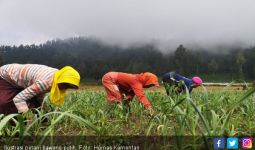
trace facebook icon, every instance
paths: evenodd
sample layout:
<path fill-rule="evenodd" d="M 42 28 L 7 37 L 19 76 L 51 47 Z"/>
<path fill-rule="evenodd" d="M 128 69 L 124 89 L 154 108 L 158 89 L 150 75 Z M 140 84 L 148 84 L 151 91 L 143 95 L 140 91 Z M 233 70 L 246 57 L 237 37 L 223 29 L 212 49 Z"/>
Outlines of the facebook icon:
<path fill-rule="evenodd" d="M 214 138 L 214 149 L 224 149 L 225 147 L 225 138 Z"/>

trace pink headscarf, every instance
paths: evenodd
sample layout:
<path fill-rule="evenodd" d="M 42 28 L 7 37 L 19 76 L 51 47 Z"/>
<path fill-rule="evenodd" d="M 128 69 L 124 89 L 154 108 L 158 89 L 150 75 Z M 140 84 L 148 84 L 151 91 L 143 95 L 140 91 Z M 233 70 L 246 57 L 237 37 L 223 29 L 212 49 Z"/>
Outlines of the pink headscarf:
<path fill-rule="evenodd" d="M 201 78 L 197 76 L 196 76 L 192 78 L 193 83 L 197 85 L 201 86 L 203 83 Z"/>

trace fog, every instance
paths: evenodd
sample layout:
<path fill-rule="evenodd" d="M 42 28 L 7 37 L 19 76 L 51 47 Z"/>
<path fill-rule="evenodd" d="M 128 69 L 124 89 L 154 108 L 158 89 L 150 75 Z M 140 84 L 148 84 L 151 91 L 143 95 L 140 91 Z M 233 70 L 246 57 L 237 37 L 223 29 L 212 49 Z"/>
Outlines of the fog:
<path fill-rule="evenodd" d="M 152 43 L 163 49 L 177 47 L 180 43 L 192 47 L 214 47 L 220 45 L 247 47 L 255 45 L 255 0 L 156 0 L 109 0 L 105 1 L 99 0 L 8 0 L 0 0 L 0 45 L 38 44 L 58 38 L 64 39 L 65 38 L 81 36 L 97 38 L 109 44 L 116 44 L 124 46 L 141 43 Z"/>

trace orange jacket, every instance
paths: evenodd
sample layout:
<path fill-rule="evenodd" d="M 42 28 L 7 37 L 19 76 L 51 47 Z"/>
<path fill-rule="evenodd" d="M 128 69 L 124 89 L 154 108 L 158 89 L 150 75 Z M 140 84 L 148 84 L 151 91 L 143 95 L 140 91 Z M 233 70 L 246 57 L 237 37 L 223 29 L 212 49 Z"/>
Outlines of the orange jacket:
<path fill-rule="evenodd" d="M 158 79 L 154 74 L 150 73 L 132 74 L 125 73 L 119 72 L 117 76 L 115 81 L 119 88 L 120 92 L 125 94 L 128 99 L 134 99 L 132 98 L 136 95 L 139 101 L 140 102 L 144 105 L 146 109 L 150 108 L 151 106 L 150 102 L 149 102 L 144 93 L 143 88 L 145 86 L 150 85 L 159 86 Z"/>

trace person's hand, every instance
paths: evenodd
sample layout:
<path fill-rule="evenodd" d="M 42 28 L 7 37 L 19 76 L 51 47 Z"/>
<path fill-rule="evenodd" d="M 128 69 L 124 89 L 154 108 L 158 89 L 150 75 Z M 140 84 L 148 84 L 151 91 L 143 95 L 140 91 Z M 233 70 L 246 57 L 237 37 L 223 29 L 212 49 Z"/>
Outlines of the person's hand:
<path fill-rule="evenodd" d="M 153 116 L 154 114 L 154 110 L 151 108 L 153 107 L 149 107 L 147 110 L 149 111 L 150 116 Z"/>
<path fill-rule="evenodd" d="M 34 116 L 32 112 L 29 112 L 28 114 L 27 121 L 27 125 L 28 127 L 31 123 L 32 124 Z"/>
<path fill-rule="evenodd" d="M 33 117 L 34 117 L 33 113 L 29 110 L 27 111 L 22 113 L 22 116 L 25 118 L 26 126 L 29 126 L 33 121 Z"/>
<path fill-rule="evenodd" d="M 123 101 L 123 104 L 126 106 L 130 107 L 130 99 L 127 99 Z"/>
<path fill-rule="evenodd" d="M 182 89 L 178 87 L 175 88 L 175 93 L 178 94 L 180 94 L 182 91 Z"/>
<path fill-rule="evenodd" d="M 18 113 L 23 114 L 24 114 L 29 111 L 29 109 L 27 105 L 22 106 L 24 107 L 18 108 Z"/>
<path fill-rule="evenodd" d="M 130 101 L 129 99 L 125 99 L 127 100 L 123 100 L 124 112 L 126 113 L 130 113 L 131 112 Z"/>

